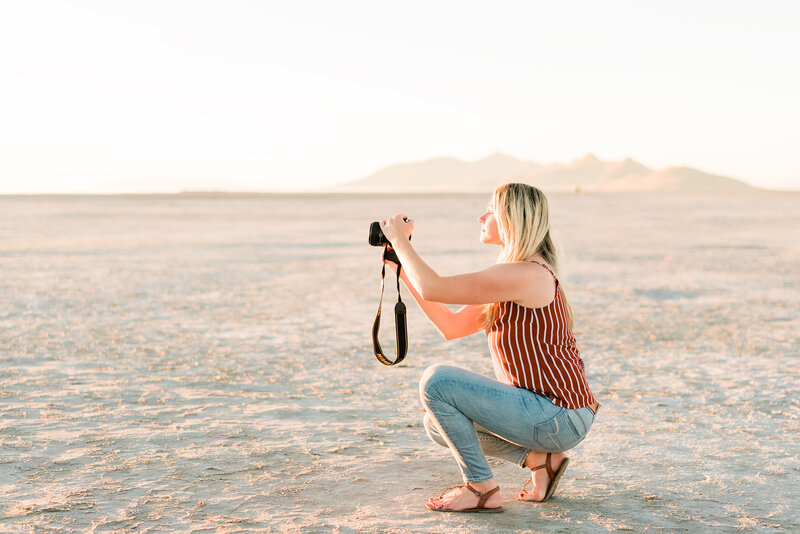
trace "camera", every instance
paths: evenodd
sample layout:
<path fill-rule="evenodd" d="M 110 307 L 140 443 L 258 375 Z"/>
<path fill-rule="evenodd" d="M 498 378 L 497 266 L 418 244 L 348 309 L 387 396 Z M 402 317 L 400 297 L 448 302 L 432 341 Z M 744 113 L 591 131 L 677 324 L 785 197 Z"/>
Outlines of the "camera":
<path fill-rule="evenodd" d="M 406 316 L 406 308 L 401 298 L 400 291 L 400 282 L 401 264 L 399 259 L 381 228 L 380 223 L 376 221 L 370 224 L 368 241 L 371 246 L 383 246 L 381 276 L 381 291 L 378 309 L 373 326 L 372 333 L 374 354 L 381 363 L 391 366 L 400 363 L 405 358 L 408 347 Z M 384 280 L 387 261 L 395 262 L 396 266 L 398 301 L 395 306 L 395 322 L 398 358 L 394 361 L 389 360 L 383 353 L 378 338 L 384 289 Z M 409 220 L 404 217 L 405 222 Z"/>
<path fill-rule="evenodd" d="M 380 226 L 380 222 L 376 221 L 371 223 L 369 230 L 369 244 L 373 246 L 386 246 L 391 244 L 386 237 L 382 231 Z M 406 221 L 409 219 L 405 218 L 403 219 Z M 411 238 L 409 235 L 409 241 Z"/>
<path fill-rule="evenodd" d="M 372 246 L 385 246 L 390 244 L 380 228 L 380 222 L 375 221 L 370 224 L 369 233 L 369 244 Z"/>

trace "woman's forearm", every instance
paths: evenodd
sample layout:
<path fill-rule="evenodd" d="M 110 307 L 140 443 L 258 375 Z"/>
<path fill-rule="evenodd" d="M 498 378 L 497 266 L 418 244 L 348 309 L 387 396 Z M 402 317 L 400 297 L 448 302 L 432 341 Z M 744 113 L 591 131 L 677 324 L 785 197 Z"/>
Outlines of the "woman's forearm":
<path fill-rule="evenodd" d="M 480 329 L 480 325 L 477 320 L 477 314 L 475 310 L 467 310 L 468 305 L 458 311 L 453 311 L 444 304 L 425 300 L 416 290 L 410 282 L 404 268 L 401 271 L 401 279 L 423 312 L 445 339 L 449 340 L 472 334 Z"/>
<path fill-rule="evenodd" d="M 403 266 L 403 271 L 407 276 L 405 281 L 409 283 L 409 289 L 413 288 L 423 300 L 433 289 L 439 277 L 434 270 L 425 263 L 414 249 L 409 242 L 400 242 L 399 246 L 393 247 Z"/>

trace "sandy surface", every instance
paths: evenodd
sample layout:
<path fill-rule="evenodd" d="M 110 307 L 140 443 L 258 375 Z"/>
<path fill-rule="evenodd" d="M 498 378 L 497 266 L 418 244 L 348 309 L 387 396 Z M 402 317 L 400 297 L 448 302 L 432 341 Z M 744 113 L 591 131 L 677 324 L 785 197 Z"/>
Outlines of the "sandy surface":
<path fill-rule="evenodd" d="M 413 240 L 425 259 L 443 275 L 477 269 L 492 263 L 497 249 L 479 244 L 477 218 L 489 196 L 178 198 L 174 197 L 0 198 L 0 531 L 391 532 L 732 532 L 796 532 L 800 530 L 800 365 L 800 194 L 551 196 L 556 236 L 565 252 L 564 279 L 574 310 L 589 381 L 603 406 L 589 437 L 570 453 L 572 461 L 554 500 L 539 506 L 513 500 L 527 476 L 517 466 L 492 462 L 506 502 L 503 515 L 438 514 L 424 510 L 425 499 L 461 481 L 453 457 L 425 436 L 416 383 L 427 366 L 443 361 L 492 374 L 484 335 L 444 342 L 412 303 L 409 307 L 410 351 L 403 366 L 385 368 L 372 356 L 369 332 L 377 305 L 379 282 L 378 250 L 365 245 L 368 222 L 404 210 L 418 221 Z M 386 320 L 384 347 L 391 352 L 391 322 Z M 387 286 L 387 301 L 394 301 L 394 287 Z"/>

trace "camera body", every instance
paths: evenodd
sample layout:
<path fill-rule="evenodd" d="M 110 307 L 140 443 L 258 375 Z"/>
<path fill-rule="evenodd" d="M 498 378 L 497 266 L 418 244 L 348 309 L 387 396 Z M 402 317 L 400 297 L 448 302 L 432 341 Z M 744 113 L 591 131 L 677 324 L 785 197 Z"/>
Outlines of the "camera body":
<path fill-rule="evenodd" d="M 387 246 L 391 244 L 382 231 L 380 226 L 380 222 L 376 221 L 370 224 L 369 233 L 369 244 L 373 246 Z M 408 220 L 407 218 L 404 218 L 404 222 Z M 411 240 L 411 236 L 409 236 L 409 240 Z"/>
<path fill-rule="evenodd" d="M 369 233 L 369 244 L 372 246 L 385 246 L 390 245 L 390 243 L 382 231 L 380 226 L 380 222 L 376 221 L 370 224 Z"/>
<path fill-rule="evenodd" d="M 370 224 L 368 243 L 373 246 L 381 246 L 385 247 L 383 257 L 384 260 L 392 261 L 393 262 L 400 266 L 401 262 L 392 248 L 390 243 L 382 231 L 380 226 L 380 222 L 376 221 Z M 411 236 L 409 236 L 409 240 L 411 240 Z M 405 221 L 409 220 L 404 218 Z"/>

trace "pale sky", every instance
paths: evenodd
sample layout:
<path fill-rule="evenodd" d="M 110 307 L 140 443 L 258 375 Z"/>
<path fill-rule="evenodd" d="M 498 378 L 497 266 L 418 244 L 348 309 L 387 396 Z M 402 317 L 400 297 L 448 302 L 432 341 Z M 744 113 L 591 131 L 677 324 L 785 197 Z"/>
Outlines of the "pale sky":
<path fill-rule="evenodd" d="M 446 156 L 474 160 L 498 151 L 542 163 L 567 162 L 590 152 L 607 161 L 629 156 L 653 168 L 684 164 L 765 187 L 800 189 L 800 37 L 799 2 L 662 1 L 477 2 L 281 1 L 25 1 L 0 3 L 0 193 L 178 191 L 183 189 L 276 190 L 313 188 L 361 178 L 389 164 Z"/>

